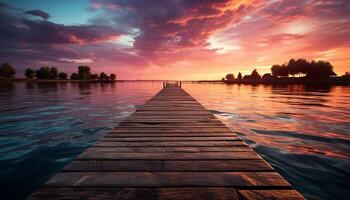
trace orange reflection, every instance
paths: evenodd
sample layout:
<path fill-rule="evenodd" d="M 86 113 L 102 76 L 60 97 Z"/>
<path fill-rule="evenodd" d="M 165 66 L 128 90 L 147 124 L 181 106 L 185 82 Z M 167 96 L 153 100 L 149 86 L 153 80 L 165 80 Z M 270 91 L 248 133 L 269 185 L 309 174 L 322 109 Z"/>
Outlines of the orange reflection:
<path fill-rule="evenodd" d="M 350 86 L 324 86 L 302 85 L 242 85 L 204 84 L 185 84 L 184 88 L 208 109 L 213 111 L 216 116 L 225 122 L 233 131 L 242 133 L 247 140 L 255 142 L 257 144 L 280 149 L 280 151 L 296 154 L 309 154 L 325 156 L 329 157 L 350 158 L 349 150 L 350 138 L 349 132 L 350 128 L 349 120 L 350 118 L 350 103 L 346 100 L 349 98 Z"/>

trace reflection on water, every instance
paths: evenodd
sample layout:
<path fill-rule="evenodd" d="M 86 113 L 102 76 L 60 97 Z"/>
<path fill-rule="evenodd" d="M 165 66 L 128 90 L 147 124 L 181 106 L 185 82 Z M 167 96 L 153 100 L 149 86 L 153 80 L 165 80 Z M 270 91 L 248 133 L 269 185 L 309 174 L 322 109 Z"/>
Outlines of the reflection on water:
<path fill-rule="evenodd" d="M 236 132 L 267 160 L 302 193 L 311 199 L 348 199 L 347 188 L 350 178 L 350 120 L 350 87 L 340 87 L 301 85 L 232 85 L 210 84 L 183 84 L 184 88 Z M 0 199 L 7 199 L 2 196 L 11 196 L 11 199 L 22 199 L 44 182 L 55 173 L 124 118 L 134 111 L 137 106 L 141 105 L 163 87 L 161 83 L 26 83 L 0 83 Z"/>
<path fill-rule="evenodd" d="M 310 199 L 348 199 L 348 186 L 350 182 L 350 104 L 349 100 L 350 94 L 350 87 L 319 85 L 238 85 L 204 84 L 187 84 L 183 87 L 208 109 L 227 124 L 232 130 L 236 132 L 279 171 L 297 189 Z"/>
<path fill-rule="evenodd" d="M 0 82 L 0 199 L 22 199 L 44 182 L 86 148 L 93 143 L 107 131 L 116 126 L 118 122 L 133 112 L 137 106 L 144 104 L 146 100 L 153 96 L 162 87 L 160 83 L 150 84 L 136 83 L 25 83 Z"/>

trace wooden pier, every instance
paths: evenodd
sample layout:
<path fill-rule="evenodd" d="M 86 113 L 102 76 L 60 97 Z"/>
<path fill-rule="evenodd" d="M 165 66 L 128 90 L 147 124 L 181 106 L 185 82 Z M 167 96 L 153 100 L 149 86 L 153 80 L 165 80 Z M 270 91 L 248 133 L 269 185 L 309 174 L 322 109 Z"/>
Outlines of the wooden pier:
<path fill-rule="evenodd" d="M 220 200 L 269 199 L 304 199 L 292 186 L 242 140 L 213 115 L 204 108 L 192 97 L 177 85 L 166 84 L 162 90 L 113 130 L 107 134 L 98 142 L 84 152 L 29 197 L 29 199 L 113 199 L 124 200 L 128 199 L 161 200 L 185 200 L 216 199 Z"/>

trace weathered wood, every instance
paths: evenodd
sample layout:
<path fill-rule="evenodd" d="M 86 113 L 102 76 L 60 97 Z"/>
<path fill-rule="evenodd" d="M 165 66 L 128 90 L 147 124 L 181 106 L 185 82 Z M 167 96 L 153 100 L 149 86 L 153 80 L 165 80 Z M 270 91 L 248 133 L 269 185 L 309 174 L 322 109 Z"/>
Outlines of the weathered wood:
<path fill-rule="evenodd" d="M 90 148 L 83 153 L 84 154 L 88 152 L 99 153 L 171 153 L 169 152 L 173 153 L 177 152 L 180 153 L 184 153 L 211 152 L 254 152 L 252 149 L 247 146 L 239 147 L 110 147 L 96 146 Z"/>
<path fill-rule="evenodd" d="M 213 160 L 218 159 L 222 160 L 231 159 L 257 159 L 261 158 L 254 152 L 242 152 L 238 153 L 216 152 L 189 152 L 191 153 L 185 152 L 163 152 L 153 153 L 155 152 L 147 153 L 130 153 L 108 152 L 99 152 L 87 151 L 80 155 L 77 159 L 82 160 Z"/>
<path fill-rule="evenodd" d="M 239 200 L 237 196 L 236 191 L 231 188 L 162 188 L 102 188 L 99 187 L 95 188 L 79 188 L 49 187 L 45 187 L 40 190 L 34 193 L 28 200 L 46 199 L 65 200 L 79 200 L 84 199 L 103 200 L 107 199 L 124 200 L 193 200 L 200 200 L 204 199 L 211 200 Z"/>
<path fill-rule="evenodd" d="M 162 152 L 180 152 L 184 153 L 186 152 L 190 153 L 199 152 L 240 152 L 245 151 L 254 152 L 252 149 L 247 146 L 243 147 L 92 147 L 86 150 L 84 153 L 89 152 L 102 153 L 106 152 L 121 153 L 146 153 L 155 152 L 153 153 Z"/>
<path fill-rule="evenodd" d="M 111 132 L 104 137 L 105 138 L 122 138 L 126 137 L 130 138 L 131 137 L 219 137 L 238 137 L 233 133 L 190 133 L 147 133 L 115 133 Z"/>
<path fill-rule="evenodd" d="M 304 200 L 306 199 L 299 194 L 299 193 L 294 190 L 239 190 L 239 193 L 242 199 L 245 200 L 264 200 L 268 199 L 279 200 Z"/>
<path fill-rule="evenodd" d="M 102 142 L 131 142 L 136 141 L 140 142 L 157 141 L 238 141 L 242 140 L 238 137 L 236 136 L 231 136 L 227 137 L 140 137 L 132 137 L 130 138 L 126 137 L 122 138 L 106 137 L 99 141 Z"/>
<path fill-rule="evenodd" d="M 117 127 L 110 132 L 115 133 L 135 133 L 133 132 L 140 133 L 157 133 L 155 132 L 162 133 L 200 133 L 198 132 L 205 133 L 224 133 L 231 132 L 229 128 L 225 127 L 212 127 L 208 128 L 198 127 L 158 127 L 154 128 L 134 127 Z"/>
<path fill-rule="evenodd" d="M 157 142 L 99 142 L 92 146 L 100 146 L 121 147 L 170 147 L 220 147 L 241 146 L 248 146 L 242 141 L 188 141 L 168 142 L 159 141 Z"/>
<path fill-rule="evenodd" d="M 242 187 L 251 187 L 255 186 L 264 187 L 290 187 L 290 184 L 286 181 L 276 172 L 132 172 L 134 173 L 126 172 L 60 172 L 48 181 L 44 186 L 53 186 L 57 187 L 61 186 L 70 187 L 94 187 L 98 186 L 103 187 L 147 187 L 151 188 L 164 187 Z"/>
<path fill-rule="evenodd" d="M 29 199 L 142 199 L 169 200 L 180 199 L 203 200 L 216 199 L 223 200 L 262 199 L 304 199 L 299 193 L 293 190 L 288 182 L 284 179 L 251 148 L 219 120 L 192 97 L 182 89 L 174 86 L 169 86 L 158 93 L 141 107 L 95 144 L 84 152 L 29 197 Z"/>
<path fill-rule="evenodd" d="M 192 160 L 188 161 L 170 160 L 125 160 L 76 160 L 71 163 L 64 168 L 63 171 L 70 172 L 82 172 L 86 171 L 95 172 L 102 172 L 107 171 L 116 172 L 120 171 L 131 172 L 135 171 L 148 172 L 191 172 L 189 171 L 198 172 L 215 172 L 219 171 L 224 172 L 248 172 L 269 171 L 273 171 L 272 167 L 265 162 L 261 158 L 256 160 Z"/>

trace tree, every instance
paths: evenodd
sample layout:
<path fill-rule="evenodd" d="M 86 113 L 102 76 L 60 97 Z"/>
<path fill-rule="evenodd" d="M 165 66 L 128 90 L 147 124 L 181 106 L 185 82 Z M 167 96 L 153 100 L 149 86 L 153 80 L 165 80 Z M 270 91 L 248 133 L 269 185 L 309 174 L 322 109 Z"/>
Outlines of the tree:
<path fill-rule="evenodd" d="M 97 75 L 99 74 L 91 74 L 90 79 L 93 80 L 97 80 L 99 76 Z"/>
<path fill-rule="evenodd" d="M 65 73 L 62 72 L 58 74 L 59 79 L 64 80 L 66 80 L 68 77 L 69 76 Z"/>
<path fill-rule="evenodd" d="M 113 73 L 110 74 L 110 78 L 113 82 L 116 78 L 116 75 Z"/>
<path fill-rule="evenodd" d="M 301 58 L 297 60 L 292 59 L 286 64 L 288 65 L 274 65 L 271 67 L 271 71 L 273 76 L 283 76 L 294 75 L 298 74 L 300 78 L 301 73 L 302 74 L 306 74 L 306 78 L 313 79 L 326 79 L 336 75 L 336 74 L 333 70 L 333 66 L 328 62 L 320 60 L 321 61 L 312 61 L 310 62 L 302 58 Z"/>
<path fill-rule="evenodd" d="M 57 79 L 58 75 L 58 71 L 57 68 L 53 67 L 50 68 L 51 76 L 50 78 L 53 79 Z"/>
<path fill-rule="evenodd" d="M 231 81 L 234 79 L 234 75 L 232 74 L 227 74 L 226 76 L 226 80 Z"/>
<path fill-rule="evenodd" d="M 273 65 L 271 68 L 272 75 L 276 77 L 284 76 L 288 76 L 288 71 L 287 67 L 283 64 L 284 65 Z"/>
<path fill-rule="evenodd" d="M 237 76 L 238 80 L 241 80 L 242 79 L 242 75 L 240 71 L 238 74 L 238 78 Z"/>
<path fill-rule="evenodd" d="M 78 71 L 79 79 L 84 80 L 89 80 L 91 76 L 91 70 L 89 66 L 78 66 Z"/>
<path fill-rule="evenodd" d="M 306 60 L 301 58 L 297 60 L 292 59 L 289 61 L 287 65 L 288 73 L 289 74 L 293 76 L 297 74 L 298 74 L 300 78 L 300 74 L 304 74 L 308 71 L 306 70 L 309 66 L 309 62 Z"/>
<path fill-rule="evenodd" d="M 39 79 L 51 79 L 53 77 L 50 67 L 42 67 L 38 70 L 36 70 L 36 77 Z"/>
<path fill-rule="evenodd" d="M 262 79 L 271 79 L 274 77 L 269 73 L 265 73 L 262 77 Z"/>
<path fill-rule="evenodd" d="M 321 61 L 313 61 L 309 64 L 307 69 L 306 72 L 306 77 L 312 79 L 326 79 L 331 77 L 332 76 L 336 76 L 336 74 L 333 70 L 333 66 L 328 62 L 320 60 Z"/>
<path fill-rule="evenodd" d="M 7 63 L 3 63 L 0 68 L 0 77 L 5 77 L 9 78 L 14 77 L 15 73 L 16 75 L 16 71 L 15 69 L 11 64 Z"/>
<path fill-rule="evenodd" d="M 102 72 L 101 72 L 99 76 L 99 80 L 108 80 L 108 77 L 106 73 Z"/>
<path fill-rule="evenodd" d="M 79 75 L 76 73 L 72 73 L 70 77 L 70 79 L 75 80 L 79 80 Z"/>
<path fill-rule="evenodd" d="M 251 78 L 254 79 L 261 79 L 261 75 L 258 73 L 256 69 L 254 69 L 251 74 Z"/>
<path fill-rule="evenodd" d="M 350 79 L 350 72 L 345 72 L 345 74 L 340 77 L 347 79 Z"/>
<path fill-rule="evenodd" d="M 25 71 L 25 76 L 28 78 L 33 79 L 35 76 L 35 71 L 32 69 L 31 68 L 27 68 Z"/>
<path fill-rule="evenodd" d="M 244 74 L 243 79 L 251 79 L 252 78 L 251 75 L 245 75 Z"/>

